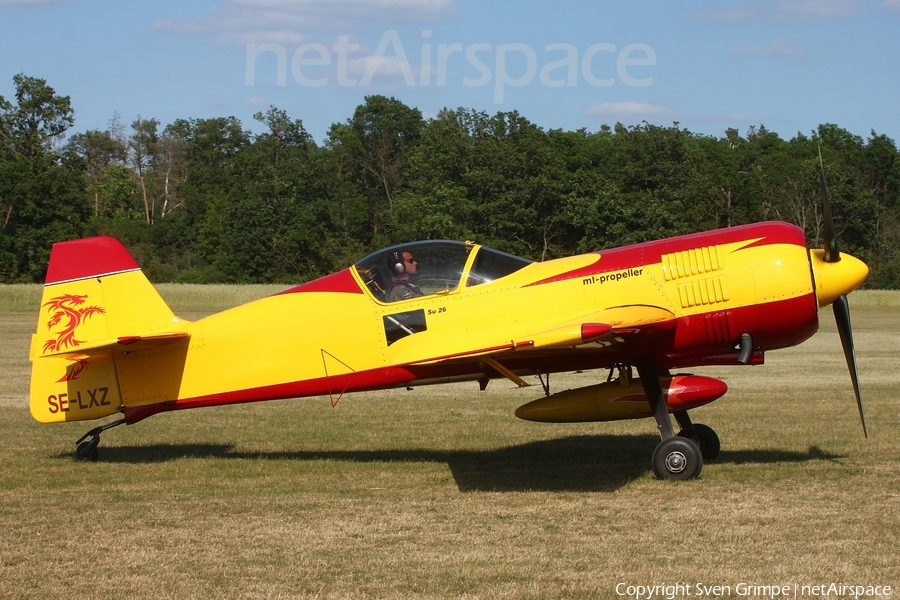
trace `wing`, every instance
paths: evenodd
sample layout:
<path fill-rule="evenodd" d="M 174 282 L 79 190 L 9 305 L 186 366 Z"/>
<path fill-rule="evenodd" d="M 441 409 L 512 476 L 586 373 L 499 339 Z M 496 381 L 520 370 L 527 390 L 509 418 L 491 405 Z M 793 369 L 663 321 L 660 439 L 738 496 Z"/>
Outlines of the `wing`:
<path fill-rule="evenodd" d="M 571 323 L 546 331 L 539 332 L 518 341 L 515 347 L 520 348 L 544 349 L 602 344 L 612 342 L 634 346 L 655 342 L 675 328 L 676 320 L 675 314 L 664 308 L 646 305 L 632 305 L 609 308 L 594 314 L 581 322 Z"/>
<path fill-rule="evenodd" d="M 674 331 L 677 317 L 669 310 L 658 306 L 642 305 L 630 305 L 608 308 L 585 316 L 575 321 L 566 322 L 550 328 L 514 337 L 508 341 L 495 345 L 409 363 L 411 365 L 430 365 L 446 362 L 488 358 L 501 361 L 507 359 L 527 359 L 529 354 L 543 354 L 566 350 L 590 350 L 624 356 L 638 354 L 640 350 L 656 343 Z"/>

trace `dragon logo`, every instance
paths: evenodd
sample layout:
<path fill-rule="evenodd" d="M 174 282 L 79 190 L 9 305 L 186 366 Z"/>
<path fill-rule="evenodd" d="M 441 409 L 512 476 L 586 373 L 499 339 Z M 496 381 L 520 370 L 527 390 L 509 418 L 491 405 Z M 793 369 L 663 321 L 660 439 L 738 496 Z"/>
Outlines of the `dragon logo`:
<path fill-rule="evenodd" d="M 75 348 L 85 342 L 75 337 L 76 329 L 87 318 L 95 314 L 105 314 L 105 310 L 101 307 L 95 306 L 83 306 L 87 298 L 87 295 L 66 294 L 52 299 L 43 305 L 51 314 L 47 327 L 48 331 L 56 334 L 56 338 L 47 340 L 43 347 L 43 352 L 58 351 L 68 348 Z M 59 382 L 73 380 L 87 367 L 87 361 L 83 358 L 74 358 L 75 366 Z M 56 332 L 52 331 L 61 325 L 63 327 Z"/>

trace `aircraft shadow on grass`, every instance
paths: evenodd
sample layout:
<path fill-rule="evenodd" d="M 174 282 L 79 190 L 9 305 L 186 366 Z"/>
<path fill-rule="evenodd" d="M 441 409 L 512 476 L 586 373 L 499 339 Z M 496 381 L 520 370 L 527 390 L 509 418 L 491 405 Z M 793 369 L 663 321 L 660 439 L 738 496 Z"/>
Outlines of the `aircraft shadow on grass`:
<path fill-rule="evenodd" d="M 329 451 L 235 452 L 231 444 L 161 444 L 145 446 L 111 446 L 103 448 L 101 461 L 107 463 L 156 463 L 182 458 L 218 458 L 309 461 L 327 460 L 365 463 L 378 462 L 430 462 L 447 464 L 460 491 L 613 491 L 648 472 L 646 456 L 659 441 L 655 435 L 583 435 L 534 442 L 492 450 L 455 450 L 397 449 Z M 821 460 L 837 461 L 842 457 L 811 446 L 806 453 L 786 450 L 753 450 L 723 451 L 716 460 L 708 464 L 764 464 L 784 462 L 797 463 Z"/>

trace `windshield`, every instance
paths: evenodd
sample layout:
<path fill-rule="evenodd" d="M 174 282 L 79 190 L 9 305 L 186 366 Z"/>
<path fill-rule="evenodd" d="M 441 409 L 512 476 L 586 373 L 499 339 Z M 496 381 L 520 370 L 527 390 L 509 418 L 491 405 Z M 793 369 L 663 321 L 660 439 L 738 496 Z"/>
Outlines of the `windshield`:
<path fill-rule="evenodd" d="M 478 253 L 465 284 L 469 287 L 490 282 L 510 274 L 531 263 L 532 261 L 492 249 L 456 241 L 442 240 L 432 240 L 396 245 L 371 254 L 356 263 L 355 268 L 373 295 L 379 300 L 389 302 L 440 293 L 449 293 L 459 286 L 470 253 L 476 248 Z"/>
<path fill-rule="evenodd" d="M 467 283 L 468 287 L 490 282 L 515 272 L 533 262 L 514 255 L 484 247 L 481 247 L 470 271 Z"/>
<path fill-rule="evenodd" d="M 390 247 L 367 256 L 355 264 L 356 269 L 376 298 L 383 301 L 389 301 L 450 291 L 458 287 L 469 254 L 474 246 L 460 242 L 444 240 L 414 242 Z M 395 293 L 398 286 L 402 286 L 399 293 Z"/>

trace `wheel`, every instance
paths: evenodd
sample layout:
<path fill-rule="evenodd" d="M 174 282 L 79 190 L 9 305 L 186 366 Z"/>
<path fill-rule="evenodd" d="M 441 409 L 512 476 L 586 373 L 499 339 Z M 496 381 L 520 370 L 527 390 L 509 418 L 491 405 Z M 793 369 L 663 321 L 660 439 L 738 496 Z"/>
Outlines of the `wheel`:
<path fill-rule="evenodd" d="M 715 431 L 711 428 L 702 424 L 694 424 L 694 430 L 698 440 L 698 445 L 701 451 L 704 460 L 713 460 L 718 457 L 720 449 L 720 441 Z"/>
<path fill-rule="evenodd" d="M 696 442 L 700 449 L 704 460 L 715 460 L 719 454 L 720 448 L 720 442 L 718 436 L 712 428 L 702 424 L 693 424 L 693 430 L 694 436 L 689 435 L 688 431 L 684 430 L 680 431 L 678 435 Z"/>
<path fill-rule="evenodd" d="M 703 457 L 698 445 L 687 437 L 674 437 L 659 444 L 654 451 L 652 459 L 653 471 L 658 479 L 665 479 L 686 480 L 698 477 L 702 469 Z"/>
<path fill-rule="evenodd" d="M 76 453 L 76 459 L 80 461 L 87 461 L 96 462 L 99 456 L 98 447 L 99 439 L 94 439 L 83 442 L 77 446 Z"/>

